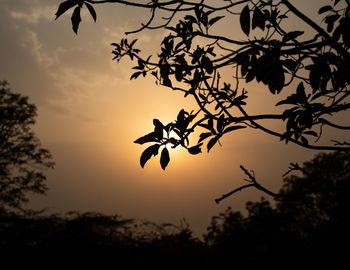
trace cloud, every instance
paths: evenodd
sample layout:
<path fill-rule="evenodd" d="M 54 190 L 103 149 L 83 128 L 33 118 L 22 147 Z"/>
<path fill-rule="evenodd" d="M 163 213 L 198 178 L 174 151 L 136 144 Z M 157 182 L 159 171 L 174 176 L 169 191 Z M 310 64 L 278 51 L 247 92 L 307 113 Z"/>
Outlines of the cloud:
<path fill-rule="evenodd" d="M 104 47 L 101 43 L 106 33 L 101 29 L 102 25 L 92 25 L 95 27 L 85 27 L 77 37 L 71 30 L 69 16 L 65 16 L 62 20 L 54 21 L 54 14 L 58 4 L 56 0 L 54 6 L 51 1 L 37 0 L 17 0 L 4 3 L 0 6 L 0 55 L 3 64 L 0 68 L 0 79 L 7 79 L 11 84 L 13 89 L 29 96 L 32 101 L 40 107 L 51 108 L 53 113 L 66 115 L 78 103 L 87 103 L 87 99 L 93 99 L 93 91 L 101 91 L 102 86 L 108 88 L 115 84 L 116 79 L 121 81 L 128 77 L 125 70 L 112 64 L 111 57 L 111 49 L 107 42 Z M 76 116 L 85 119 L 92 118 L 88 116 Z"/>
<path fill-rule="evenodd" d="M 30 30 L 26 30 L 24 34 L 23 40 L 22 47 L 26 49 L 29 48 L 35 59 L 36 61 L 37 59 L 38 64 L 46 68 L 48 68 L 54 64 L 55 62 L 54 58 L 49 55 L 43 48 L 43 44 L 42 43 L 39 39 L 38 34 Z"/>
<path fill-rule="evenodd" d="M 18 10 L 14 10 L 10 11 L 10 15 L 12 19 L 18 20 L 22 20 L 28 23 L 35 24 L 39 23 L 41 19 L 42 20 L 46 20 L 48 21 L 53 19 L 51 18 L 55 18 L 52 11 L 56 9 L 55 5 L 45 5 L 47 6 L 39 5 L 35 5 L 34 3 L 34 6 L 28 7 L 28 9 L 20 11 Z"/>

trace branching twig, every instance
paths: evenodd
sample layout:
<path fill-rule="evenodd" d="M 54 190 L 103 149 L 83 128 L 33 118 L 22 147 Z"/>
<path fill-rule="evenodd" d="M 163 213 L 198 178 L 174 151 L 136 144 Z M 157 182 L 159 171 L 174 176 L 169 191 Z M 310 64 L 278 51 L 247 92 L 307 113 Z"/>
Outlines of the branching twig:
<path fill-rule="evenodd" d="M 263 192 L 275 198 L 279 198 L 283 196 L 282 195 L 271 191 L 264 187 L 260 184 L 257 182 L 256 178 L 253 173 L 248 171 L 244 166 L 240 165 L 240 167 L 248 178 L 248 179 L 245 180 L 249 182 L 249 183 L 233 190 L 231 192 L 224 194 L 219 198 L 215 199 L 215 201 L 217 204 L 219 203 L 226 198 L 236 193 L 237 192 L 247 188 L 254 187 Z"/>

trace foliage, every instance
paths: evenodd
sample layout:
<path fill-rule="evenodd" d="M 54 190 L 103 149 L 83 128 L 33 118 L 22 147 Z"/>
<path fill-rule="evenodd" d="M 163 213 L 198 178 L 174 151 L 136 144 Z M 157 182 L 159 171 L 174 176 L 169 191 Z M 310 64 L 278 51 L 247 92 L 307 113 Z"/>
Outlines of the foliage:
<path fill-rule="evenodd" d="M 111 258 L 114 262 L 124 266 L 126 265 L 159 269 L 169 268 L 186 264 L 195 265 L 205 265 L 201 258 L 204 251 L 203 243 L 193 236 L 187 224 L 183 221 L 180 225 L 168 224 L 158 224 L 147 221 L 140 221 L 132 219 L 125 219 L 118 215 L 107 215 L 99 213 L 89 212 L 85 213 L 71 212 L 64 215 L 44 215 L 40 213 L 28 213 L 24 214 L 5 212 L 0 212 L 0 248 L 11 252 L 15 251 L 17 255 L 23 255 L 27 253 L 52 255 L 52 252 L 59 252 L 60 259 L 64 261 L 77 262 L 81 265 L 96 260 L 99 264 L 106 262 L 99 258 Z"/>
<path fill-rule="evenodd" d="M 302 174 L 290 176 L 284 179 L 284 184 L 280 191 L 284 196 L 276 200 L 274 206 L 263 198 L 260 202 L 248 202 L 246 206 L 247 215 L 243 216 L 241 212 L 229 208 L 218 216 L 213 217 L 207 232 L 204 237 L 206 243 L 221 252 L 228 255 L 237 254 L 238 259 L 234 260 L 237 265 L 241 263 L 250 269 L 246 259 L 247 254 L 252 255 L 253 266 L 257 261 L 260 266 L 277 266 L 281 263 L 289 262 L 288 268 L 292 269 L 297 265 L 310 263 L 315 267 L 329 265 L 339 265 L 345 252 L 343 248 L 350 239 L 348 228 L 350 221 L 347 211 L 350 201 L 350 169 L 349 165 L 350 159 L 349 153 L 336 152 L 331 154 L 321 154 L 315 157 L 312 161 L 304 163 L 298 171 Z M 233 259 L 225 258 L 229 261 Z"/>
<path fill-rule="evenodd" d="M 30 192 L 41 194 L 45 192 L 47 188 L 45 182 L 46 178 L 42 170 L 54 167 L 49 151 L 40 147 L 40 142 L 32 130 L 32 126 L 35 124 L 36 110 L 36 106 L 28 102 L 28 98 L 20 94 L 14 93 L 8 88 L 7 82 L 3 81 L 0 84 L 0 209 L 9 208 L 14 208 L 19 209 L 23 203 L 28 202 L 27 194 Z"/>
<path fill-rule="evenodd" d="M 317 7 L 322 24 L 312 20 L 287 0 L 175 1 L 168 0 L 138 1 L 129 1 L 69 0 L 61 3 L 56 14 L 57 18 L 71 8 L 75 7 L 72 17 L 73 30 L 77 32 L 80 21 L 80 11 L 84 4 L 95 20 L 97 15 L 92 7 L 107 3 L 120 4 L 150 10 L 150 19 L 138 29 L 125 34 L 133 34 L 149 29 L 167 29 L 168 32 L 161 43 L 160 50 L 156 57 L 152 56 L 144 57 L 136 45 L 136 39 L 131 41 L 124 39 L 116 43 L 112 43 L 114 58 L 118 62 L 126 56 L 136 63 L 131 79 L 148 76 L 153 76 L 159 84 L 174 90 L 183 92 L 185 97 L 192 97 L 199 105 L 191 112 L 180 111 L 175 122 L 163 125 L 158 119 L 154 120 L 154 131 L 136 140 L 138 144 L 153 143 L 141 155 L 140 163 L 143 168 L 150 158 L 158 155 L 161 146 L 160 164 L 164 170 L 170 161 L 169 148 L 184 147 L 191 154 L 200 154 L 205 144 L 208 152 L 227 134 L 247 128 L 258 129 L 287 143 L 292 143 L 305 148 L 320 150 L 335 150 L 350 151 L 349 142 L 342 142 L 335 138 L 330 142 L 322 142 L 321 138 L 325 130 L 336 129 L 345 132 L 350 128 L 343 123 L 336 123 L 341 119 L 337 116 L 350 108 L 349 97 L 350 47 L 350 3 L 346 0 L 329 0 L 329 5 Z M 250 114 L 248 107 L 248 93 L 255 90 L 256 82 L 270 94 L 279 96 L 279 100 L 271 111 L 279 109 L 278 113 Z M 243 33 L 224 33 L 221 27 L 225 22 L 232 26 L 236 20 L 239 24 Z M 288 22 L 295 18 L 309 29 L 308 33 L 295 28 Z M 197 143 L 191 145 L 189 138 L 197 130 L 201 131 Z M 158 19 L 158 13 L 169 14 Z"/>

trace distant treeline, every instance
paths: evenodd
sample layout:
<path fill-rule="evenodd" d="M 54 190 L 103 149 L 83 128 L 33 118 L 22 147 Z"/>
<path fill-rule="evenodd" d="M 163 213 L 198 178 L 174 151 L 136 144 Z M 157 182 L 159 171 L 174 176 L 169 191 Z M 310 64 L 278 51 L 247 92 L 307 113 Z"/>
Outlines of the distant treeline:
<path fill-rule="evenodd" d="M 229 208 L 225 212 L 213 217 L 202 239 L 195 238 L 186 221 L 178 226 L 170 224 L 159 224 L 128 219 L 117 216 L 109 216 L 97 213 L 69 213 L 64 216 L 36 214 L 32 212 L 20 213 L 9 212 L 3 209 L 0 216 L 0 244 L 2 249 L 17 253 L 35 251 L 45 252 L 58 250 L 64 254 L 79 252 L 96 255 L 111 251 L 118 262 L 127 262 L 129 266 L 140 266 L 150 269 L 166 269 L 182 267 L 186 269 L 190 266 L 194 269 L 205 268 L 217 269 L 224 267 L 231 269 L 285 269 L 327 267 L 334 269 L 346 261 L 350 242 L 350 220 L 349 216 L 350 196 L 350 154 L 346 153 L 321 154 L 311 161 L 304 163 L 302 169 L 303 173 L 299 176 L 294 175 L 286 178 L 280 193 L 281 197 L 272 204 L 264 198 L 257 202 L 246 203 L 247 215 Z"/>

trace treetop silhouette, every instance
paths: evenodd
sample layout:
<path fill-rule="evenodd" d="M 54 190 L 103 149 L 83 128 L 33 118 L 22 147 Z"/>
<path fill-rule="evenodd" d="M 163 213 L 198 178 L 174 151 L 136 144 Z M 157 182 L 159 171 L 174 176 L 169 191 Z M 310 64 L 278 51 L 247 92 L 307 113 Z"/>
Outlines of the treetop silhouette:
<path fill-rule="evenodd" d="M 40 142 L 32 130 L 37 114 L 35 105 L 28 102 L 28 98 L 20 94 L 14 93 L 9 89 L 7 81 L 0 81 L 0 212 L 12 209 L 16 210 L 20 210 L 23 204 L 28 201 L 27 193 L 35 193 L 42 194 L 46 192 L 47 188 L 45 181 L 46 177 L 44 173 L 45 169 L 53 168 L 54 164 L 51 155 L 49 151 L 41 147 Z"/>

